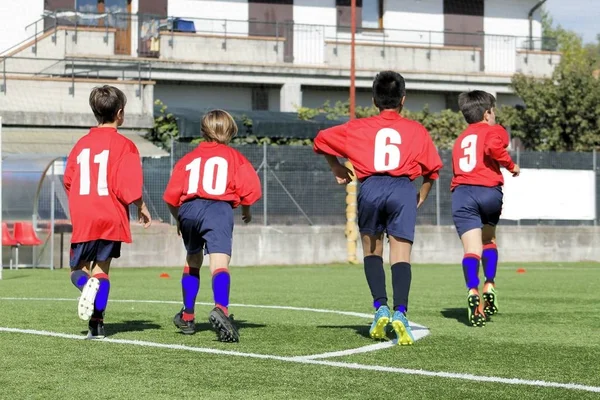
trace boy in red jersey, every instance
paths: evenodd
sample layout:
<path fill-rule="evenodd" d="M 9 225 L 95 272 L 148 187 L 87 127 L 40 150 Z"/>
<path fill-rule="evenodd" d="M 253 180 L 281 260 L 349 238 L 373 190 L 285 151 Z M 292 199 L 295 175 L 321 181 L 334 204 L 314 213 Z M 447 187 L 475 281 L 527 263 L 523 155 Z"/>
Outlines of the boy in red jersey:
<path fill-rule="evenodd" d="M 126 98 L 122 91 L 112 86 L 104 86 L 93 89 L 89 98 L 89 103 L 99 125 L 78 141 L 68 156 L 64 177 L 64 184 L 69 200 L 69 207 L 73 229 L 70 254 L 71 278 L 73 284 L 82 291 L 78 307 L 79 317 L 84 320 L 89 320 L 89 339 L 104 338 L 104 325 L 103 320 L 110 289 L 109 270 L 112 259 L 120 257 L 121 242 L 132 243 L 128 207 L 132 203 L 138 207 L 139 218 L 146 228 L 151 224 L 151 218 L 147 208 L 142 199 L 143 176 L 140 157 L 137 149 L 133 142 L 118 133 L 117 128 L 123 124 Z"/>
<path fill-rule="evenodd" d="M 250 206 L 261 198 L 261 187 L 258 175 L 250 162 L 238 151 L 227 145 L 237 133 L 237 127 L 233 119 L 226 111 L 214 110 L 207 113 L 202 119 L 201 130 L 206 140 L 176 163 L 163 197 L 178 225 L 178 233 L 182 236 L 187 253 L 186 264 L 181 281 L 183 300 L 183 308 L 175 316 L 173 322 L 184 334 L 195 334 L 195 320 L 194 307 L 200 284 L 199 272 L 203 261 L 203 252 L 210 255 L 210 267 L 215 308 L 210 312 L 209 320 L 218 334 L 220 342 L 239 342 L 239 334 L 228 313 L 230 285 L 229 265 L 232 248 L 232 238 L 234 222 L 233 209 L 241 205 L 243 222 L 248 223 L 251 219 Z"/>
<path fill-rule="evenodd" d="M 427 130 L 417 122 L 406 119 L 400 115 L 405 99 L 405 82 L 400 74 L 390 71 L 384 71 L 377 75 L 373 84 L 373 101 L 380 111 L 378 116 L 355 120 L 320 132 L 314 141 L 314 149 L 317 153 L 324 154 L 339 184 L 348 184 L 351 180 L 351 172 L 338 161 L 338 157 L 346 158 L 352 163 L 358 179 L 361 183 L 358 198 L 358 223 L 363 246 L 365 275 L 373 298 L 376 311 L 369 335 L 376 339 L 384 339 L 389 321 L 398 337 L 398 344 L 412 344 L 414 339 L 406 316 L 411 279 L 410 255 L 415 231 L 417 209 L 425 200 L 443 164 Z M 383 233 L 389 236 L 394 308 L 393 318 L 388 306 L 383 258 Z M 413 180 L 421 176 L 425 177 L 420 192 L 416 190 Z"/>
<path fill-rule="evenodd" d="M 464 248 L 464 257 L 462 263 L 465 280 L 468 291 L 468 320 L 474 326 L 484 326 L 486 318 L 498 312 L 497 297 L 494 283 L 498 260 L 495 230 L 501 214 L 503 197 L 502 188 L 504 181 L 499 167 L 504 166 L 515 177 L 519 175 L 521 169 L 512 160 L 506 149 L 509 144 L 508 134 L 504 128 L 495 124 L 495 98 L 491 94 L 481 91 L 471 91 L 459 95 L 459 107 L 469 126 L 457 139 L 452 151 L 453 171 L 453 178 L 451 183 L 453 220 Z M 483 305 L 479 293 L 479 265 L 481 259 L 486 279 L 483 290 Z"/>

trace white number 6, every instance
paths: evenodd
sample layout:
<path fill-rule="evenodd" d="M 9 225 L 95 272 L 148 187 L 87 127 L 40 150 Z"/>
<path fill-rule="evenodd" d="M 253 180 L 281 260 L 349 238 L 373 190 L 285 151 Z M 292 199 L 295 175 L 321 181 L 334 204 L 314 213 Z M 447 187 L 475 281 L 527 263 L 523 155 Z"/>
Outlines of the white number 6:
<path fill-rule="evenodd" d="M 379 172 L 393 170 L 399 168 L 401 155 L 398 145 L 401 144 L 401 137 L 400 133 L 393 129 L 389 128 L 385 128 L 378 131 L 375 138 L 374 161 L 374 169 Z"/>

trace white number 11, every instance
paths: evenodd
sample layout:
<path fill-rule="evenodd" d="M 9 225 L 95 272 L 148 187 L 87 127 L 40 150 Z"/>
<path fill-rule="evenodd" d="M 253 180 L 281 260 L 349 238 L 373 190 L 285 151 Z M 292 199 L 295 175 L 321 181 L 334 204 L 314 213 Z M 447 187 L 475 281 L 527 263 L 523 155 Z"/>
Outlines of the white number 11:
<path fill-rule="evenodd" d="M 77 157 L 77 163 L 80 167 L 80 195 L 90 195 L 90 148 L 84 148 Z M 94 164 L 99 164 L 97 188 L 97 192 L 99 196 L 107 196 L 109 195 L 107 180 L 107 167 L 109 156 L 109 150 L 105 150 L 94 156 Z"/>

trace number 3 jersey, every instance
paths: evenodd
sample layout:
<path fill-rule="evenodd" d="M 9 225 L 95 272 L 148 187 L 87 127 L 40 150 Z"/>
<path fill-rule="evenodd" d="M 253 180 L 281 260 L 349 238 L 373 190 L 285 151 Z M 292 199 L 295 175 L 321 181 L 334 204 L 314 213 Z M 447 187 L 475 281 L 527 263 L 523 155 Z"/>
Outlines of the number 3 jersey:
<path fill-rule="evenodd" d="M 394 110 L 384 110 L 377 116 L 352 120 L 345 124 L 333 127 L 319 132 L 314 142 L 314 149 L 317 153 L 346 158 L 352 163 L 357 177 L 360 181 L 372 175 L 406 176 L 413 180 L 420 176 L 424 176 L 436 180 L 443 165 L 438 153 L 427 130 L 420 123 L 404 118 Z"/>
<path fill-rule="evenodd" d="M 194 198 L 199 198 L 229 202 L 235 208 L 241 205 L 250 206 L 261 198 L 261 186 L 259 178 L 251 163 L 238 151 L 226 145 L 214 142 L 202 142 L 193 150 L 176 163 L 169 182 L 163 196 L 165 202 L 175 207 L 179 207 L 183 203 Z"/>
<path fill-rule="evenodd" d="M 79 243 L 101 239 L 131 243 L 131 238 L 128 205 L 142 197 L 143 175 L 139 153 L 133 142 L 117 132 L 115 128 L 94 128 L 77 142 L 68 157 L 64 177 L 64 185 L 68 196 L 70 214 L 73 228 L 72 243 Z"/>
<path fill-rule="evenodd" d="M 515 165 L 506 149 L 510 143 L 507 131 L 500 125 L 489 126 L 486 122 L 471 124 L 457 139 L 452 150 L 453 178 L 451 184 L 451 191 L 459 185 L 472 185 L 490 187 L 503 185 L 504 181 L 500 168 L 500 164 L 511 172 Z"/>

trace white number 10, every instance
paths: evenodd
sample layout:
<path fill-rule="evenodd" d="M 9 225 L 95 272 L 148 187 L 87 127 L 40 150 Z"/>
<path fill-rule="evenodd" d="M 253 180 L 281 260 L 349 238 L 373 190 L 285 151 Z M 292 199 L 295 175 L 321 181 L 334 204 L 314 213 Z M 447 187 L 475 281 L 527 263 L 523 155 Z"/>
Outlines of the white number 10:
<path fill-rule="evenodd" d="M 205 193 L 212 195 L 221 195 L 226 192 L 227 182 L 228 164 L 227 160 L 221 157 L 212 157 L 205 161 L 202 180 L 202 186 Z M 186 165 L 186 171 L 190 171 L 187 194 L 197 193 L 200 180 L 200 176 L 201 158 L 196 158 L 193 161 Z"/>
<path fill-rule="evenodd" d="M 77 163 L 80 168 L 80 195 L 90 195 L 90 148 L 84 148 L 77 157 Z M 99 164 L 97 188 L 97 192 L 99 196 L 108 196 L 109 194 L 107 180 L 107 167 L 109 156 L 109 150 L 105 150 L 94 156 L 94 163 Z"/>

